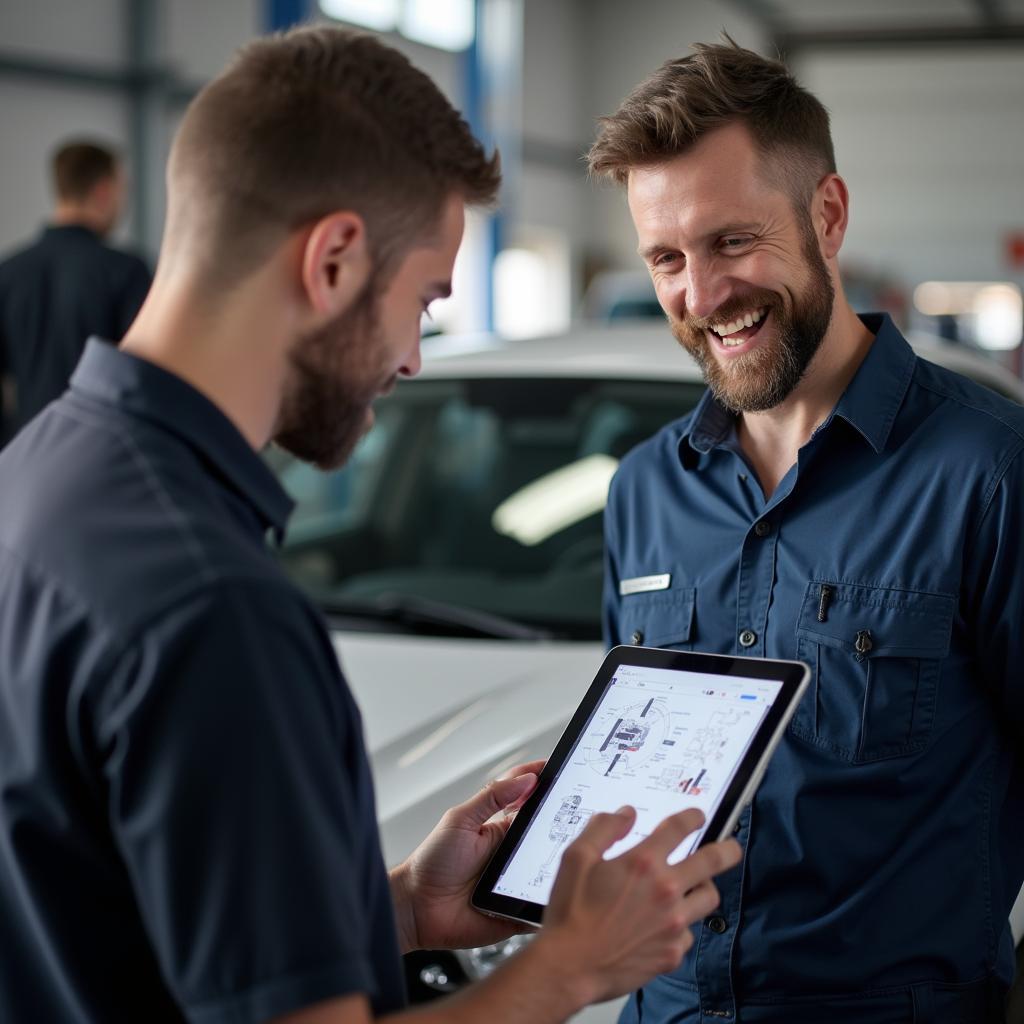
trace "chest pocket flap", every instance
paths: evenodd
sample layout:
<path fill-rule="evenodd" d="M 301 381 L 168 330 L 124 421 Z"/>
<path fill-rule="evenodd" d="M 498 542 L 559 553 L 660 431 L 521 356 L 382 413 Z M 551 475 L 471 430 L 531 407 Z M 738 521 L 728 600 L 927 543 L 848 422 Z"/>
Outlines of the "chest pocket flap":
<path fill-rule="evenodd" d="M 948 654 L 956 598 L 950 595 L 814 581 L 809 583 L 800 612 L 797 637 L 857 654 L 857 637 L 866 631 L 871 636 L 860 646 L 871 645 L 859 653 L 870 657 L 942 658 Z"/>
<path fill-rule="evenodd" d="M 814 685 L 802 702 L 791 724 L 792 732 L 843 759 L 858 763 L 908 755 L 922 749 L 928 742 L 937 701 L 942 661 L 949 653 L 956 598 L 952 595 L 813 580 L 807 587 L 797 624 L 797 657 L 812 665 Z"/>
<path fill-rule="evenodd" d="M 676 588 L 666 591 L 628 595 L 623 597 L 621 603 L 621 642 L 627 644 L 631 643 L 655 647 L 681 647 L 692 642 L 695 595 L 695 588 Z"/>

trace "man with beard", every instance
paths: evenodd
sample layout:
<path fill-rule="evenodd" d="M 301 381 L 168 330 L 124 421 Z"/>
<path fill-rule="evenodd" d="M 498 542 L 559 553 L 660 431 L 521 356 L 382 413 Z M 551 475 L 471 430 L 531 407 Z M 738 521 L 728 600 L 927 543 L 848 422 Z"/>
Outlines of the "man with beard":
<path fill-rule="evenodd" d="M 291 503 L 257 453 L 271 440 L 324 467 L 340 465 L 372 420 L 372 400 L 419 367 L 419 321 L 430 301 L 448 293 L 466 205 L 494 200 L 498 168 L 427 76 L 371 37 L 321 27 L 255 42 L 193 102 L 182 123 L 169 161 L 167 229 L 153 289 L 119 350 L 92 340 L 65 395 L 26 428 L 0 458 L 0 1013 L 2 1021 L 277 1022 L 292 1024 L 358 1024 L 402 1009 L 401 948 L 489 944 L 517 929 L 470 909 L 472 884 L 507 826 L 501 810 L 517 808 L 533 788 L 539 764 L 524 765 L 449 812 L 420 849 L 388 876 L 383 864 L 359 719 L 319 613 L 285 578 L 263 540 L 282 533 Z M 417 1016 L 417 1021 L 555 1022 L 677 964 L 692 941 L 688 926 L 718 903 L 711 875 L 739 861 L 736 843 L 715 844 L 672 867 L 667 856 L 701 820 L 696 810 L 673 816 L 621 858 L 602 857 L 633 825 L 632 810 L 595 816 L 565 856 L 543 934 L 513 962 L 466 995 Z"/>
<path fill-rule="evenodd" d="M 622 1020 L 658 1024 L 721 1020 L 786 1024 L 999 1021 L 1015 962 L 1008 915 L 1024 876 L 1024 777 L 1018 751 L 1024 725 L 1021 524 L 1024 513 L 1024 411 L 957 375 L 918 359 L 887 316 L 854 314 L 844 295 L 836 260 L 847 228 L 848 190 L 836 171 L 826 110 L 779 64 L 732 45 L 699 46 L 691 56 L 666 63 L 604 121 L 590 155 L 591 170 L 625 185 L 642 255 L 674 335 L 702 366 L 709 389 L 695 410 L 626 456 L 613 483 L 607 509 L 606 641 L 805 660 L 814 680 L 736 833 L 745 853 L 741 867 L 720 880 L 721 906 L 701 927 L 696 950 L 674 973 L 654 980 L 632 998 Z"/>

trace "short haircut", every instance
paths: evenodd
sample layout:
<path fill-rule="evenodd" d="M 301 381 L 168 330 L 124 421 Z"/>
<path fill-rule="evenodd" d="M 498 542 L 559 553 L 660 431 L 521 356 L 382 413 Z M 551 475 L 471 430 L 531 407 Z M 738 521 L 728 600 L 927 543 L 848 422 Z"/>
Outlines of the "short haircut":
<path fill-rule="evenodd" d="M 789 194 L 795 206 L 806 206 L 821 177 L 836 170 L 828 113 L 819 100 L 802 87 L 783 64 L 742 48 L 727 36 L 728 44 L 696 44 L 692 55 L 668 61 L 631 93 L 613 115 L 599 119 L 599 134 L 588 155 L 591 173 L 625 184 L 632 168 L 660 163 L 686 152 L 705 134 L 737 121 L 747 127 L 760 151 L 772 159 L 766 169 L 767 180 Z"/>
<path fill-rule="evenodd" d="M 203 270 L 221 285 L 239 280 L 265 261 L 288 233 L 338 210 L 352 210 L 364 218 L 374 269 L 380 281 L 405 252 L 439 226 L 444 203 L 454 193 L 471 205 L 494 202 L 500 183 L 498 154 L 488 156 L 465 122 L 432 81 L 401 54 L 367 33 L 316 25 L 262 38 L 243 48 L 229 67 L 191 102 L 173 145 L 169 166 L 170 207 L 194 239 Z"/>
<path fill-rule="evenodd" d="M 96 142 L 85 140 L 73 140 L 60 145 L 55 151 L 51 161 L 54 189 L 59 200 L 80 201 L 85 200 L 98 183 L 115 175 L 118 164 L 118 156 L 114 150 Z"/>

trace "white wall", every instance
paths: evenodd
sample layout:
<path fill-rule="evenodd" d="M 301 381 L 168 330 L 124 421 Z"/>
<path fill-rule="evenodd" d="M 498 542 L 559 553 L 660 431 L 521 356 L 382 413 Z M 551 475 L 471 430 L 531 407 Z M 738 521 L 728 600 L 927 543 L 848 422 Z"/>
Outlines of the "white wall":
<path fill-rule="evenodd" d="M 668 59 L 686 55 L 694 42 L 718 42 L 723 29 L 742 45 L 764 52 L 766 40 L 758 25 L 717 0 L 648 0 L 628 6 L 617 0 L 592 0 L 586 5 L 587 15 L 581 26 L 586 53 L 585 74 L 585 123 L 580 126 L 588 142 L 593 140 L 598 116 L 612 113 L 630 91 Z M 582 241 L 592 251 L 594 258 L 614 267 L 639 270 L 642 266 L 636 254 L 636 237 L 621 190 L 596 183 L 591 188 L 586 221 L 588 229 Z"/>
<path fill-rule="evenodd" d="M 1010 269 L 1004 261 L 1004 237 L 1009 229 L 1024 230 L 1024 49 L 974 51 L 933 51 L 863 54 L 833 53 L 801 58 L 794 69 L 804 83 L 830 110 L 838 167 L 851 190 L 851 220 L 843 255 L 847 261 L 893 273 L 910 287 L 923 280 L 1014 280 L 1024 285 L 1024 272 Z"/>

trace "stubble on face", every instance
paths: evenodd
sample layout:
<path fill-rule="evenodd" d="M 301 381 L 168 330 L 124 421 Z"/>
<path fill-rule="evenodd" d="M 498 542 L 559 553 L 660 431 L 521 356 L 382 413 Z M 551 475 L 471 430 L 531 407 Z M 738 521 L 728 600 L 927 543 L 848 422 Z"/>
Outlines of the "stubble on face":
<path fill-rule="evenodd" d="M 352 307 L 323 327 L 298 337 L 289 354 L 289 374 L 273 437 L 275 443 L 298 458 L 326 471 L 342 466 L 369 427 L 372 401 L 393 386 L 394 378 L 387 370 L 378 317 L 379 284 L 371 278 Z"/>
<path fill-rule="evenodd" d="M 808 214 L 800 214 L 803 257 L 808 280 L 788 308 L 782 294 L 766 289 L 752 289 L 724 304 L 710 317 L 669 318 L 672 333 L 700 366 L 706 383 L 719 403 L 735 413 L 763 411 L 780 405 L 796 388 L 821 345 L 830 323 L 834 302 L 834 288 Z M 713 325 L 725 323 L 746 312 L 768 308 L 774 336 L 743 355 L 723 362 L 716 358 L 707 333 Z"/>

